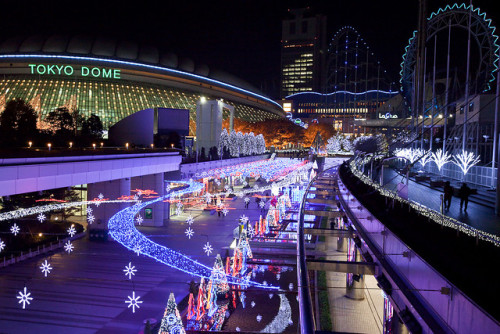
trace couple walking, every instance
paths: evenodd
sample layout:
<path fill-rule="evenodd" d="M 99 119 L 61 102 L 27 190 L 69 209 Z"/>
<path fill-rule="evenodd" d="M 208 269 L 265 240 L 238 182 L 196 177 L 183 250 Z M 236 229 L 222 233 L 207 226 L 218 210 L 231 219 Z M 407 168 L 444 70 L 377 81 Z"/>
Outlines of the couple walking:
<path fill-rule="evenodd" d="M 464 182 L 458 192 L 458 196 L 460 199 L 460 211 L 461 211 L 463 207 L 465 212 L 467 211 L 468 201 L 469 196 L 471 193 L 471 189 L 467 186 L 468 185 Z M 446 181 L 445 185 L 444 186 L 444 207 L 447 211 L 450 209 L 452 196 L 453 196 L 454 190 L 451 186 L 449 181 Z"/>

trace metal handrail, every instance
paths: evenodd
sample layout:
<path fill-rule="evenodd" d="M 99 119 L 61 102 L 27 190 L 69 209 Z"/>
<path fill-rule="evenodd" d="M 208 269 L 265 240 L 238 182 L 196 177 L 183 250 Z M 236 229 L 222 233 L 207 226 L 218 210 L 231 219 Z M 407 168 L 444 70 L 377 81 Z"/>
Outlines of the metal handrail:
<path fill-rule="evenodd" d="M 316 328 L 314 317 L 311 294 L 309 288 L 309 279 L 306 262 L 306 255 L 304 233 L 304 215 L 306 198 L 311 186 L 321 174 L 317 174 L 310 182 L 307 187 L 300 205 L 299 214 L 299 220 L 297 226 L 297 276 L 299 303 L 300 325 L 300 330 L 301 334 L 310 334 L 315 332 Z M 339 167 L 335 166 L 323 171 L 322 174 L 328 170 Z"/>

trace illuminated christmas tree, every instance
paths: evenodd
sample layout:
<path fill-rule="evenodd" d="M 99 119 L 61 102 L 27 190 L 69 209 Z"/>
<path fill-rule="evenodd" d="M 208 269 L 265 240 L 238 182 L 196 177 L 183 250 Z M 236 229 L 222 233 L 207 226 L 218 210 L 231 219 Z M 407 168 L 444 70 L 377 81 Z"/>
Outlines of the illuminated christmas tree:
<path fill-rule="evenodd" d="M 168 300 L 166 309 L 163 317 L 161 323 L 159 334 L 169 334 L 173 333 L 186 334 L 185 330 L 183 326 L 179 311 L 178 310 L 174 295 L 175 294 L 171 293 Z"/>

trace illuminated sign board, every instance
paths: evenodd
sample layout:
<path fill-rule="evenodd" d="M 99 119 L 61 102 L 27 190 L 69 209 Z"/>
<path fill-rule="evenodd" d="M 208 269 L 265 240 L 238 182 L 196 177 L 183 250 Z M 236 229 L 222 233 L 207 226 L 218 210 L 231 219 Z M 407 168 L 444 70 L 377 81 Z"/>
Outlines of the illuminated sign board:
<path fill-rule="evenodd" d="M 29 64 L 30 72 L 31 74 L 46 75 L 55 75 L 68 76 L 79 75 L 82 77 L 104 78 L 115 79 L 121 79 L 121 69 L 115 69 L 99 67 L 79 66 L 79 68 L 71 65 L 47 64 Z"/>
<path fill-rule="evenodd" d="M 394 115 L 388 112 L 385 114 L 379 113 L 378 118 L 381 119 L 397 119 L 398 117 L 398 115 Z"/>

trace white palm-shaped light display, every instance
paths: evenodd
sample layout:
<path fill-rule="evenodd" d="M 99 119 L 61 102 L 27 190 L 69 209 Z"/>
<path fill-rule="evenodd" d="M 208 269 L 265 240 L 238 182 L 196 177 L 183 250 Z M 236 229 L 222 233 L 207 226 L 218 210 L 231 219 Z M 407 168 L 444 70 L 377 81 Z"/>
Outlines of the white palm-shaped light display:
<path fill-rule="evenodd" d="M 431 152 L 429 151 L 424 151 L 422 156 L 419 161 L 423 168 L 425 167 L 425 165 L 432 161 L 433 161 Z"/>
<path fill-rule="evenodd" d="M 442 167 L 447 163 L 451 161 L 451 155 L 441 149 L 436 150 L 438 151 L 432 153 L 432 162 L 433 160 L 438 168 L 439 172 L 441 172 Z"/>
<path fill-rule="evenodd" d="M 480 156 L 476 156 L 473 152 L 470 152 L 463 150 L 458 154 L 453 155 L 453 160 L 452 162 L 460 168 L 463 173 L 463 174 L 464 179 L 466 175 L 472 166 L 476 165 L 480 160 Z"/>
<path fill-rule="evenodd" d="M 418 149 L 407 149 L 407 159 L 411 162 L 409 163 L 414 164 L 424 153 L 424 151 L 420 149 L 416 148 Z"/>

